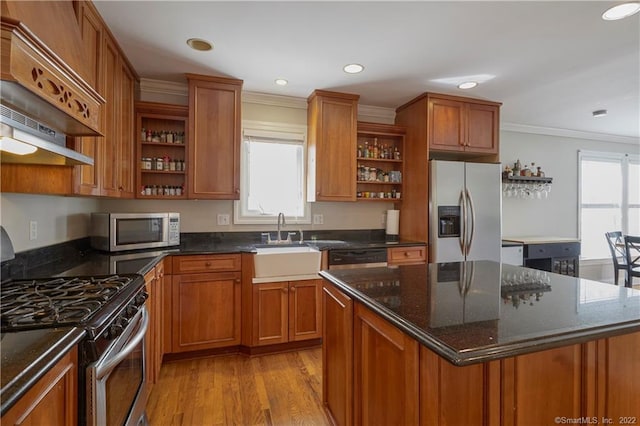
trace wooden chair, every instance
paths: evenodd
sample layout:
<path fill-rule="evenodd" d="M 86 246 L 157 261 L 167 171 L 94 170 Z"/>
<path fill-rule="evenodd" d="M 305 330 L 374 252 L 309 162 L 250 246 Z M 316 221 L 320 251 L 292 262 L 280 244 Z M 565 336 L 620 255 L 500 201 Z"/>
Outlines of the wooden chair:
<path fill-rule="evenodd" d="M 615 285 L 618 285 L 619 273 L 620 270 L 627 272 L 626 252 L 624 243 L 624 239 L 621 231 L 617 231 L 613 232 L 606 232 L 606 238 L 608 243 L 612 258 L 614 270 L 614 279 Z M 626 277 L 625 279 L 625 287 L 627 284 Z M 624 276 L 627 277 L 628 274 Z"/>
<path fill-rule="evenodd" d="M 640 236 L 624 236 L 626 256 L 627 270 L 627 279 L 625 285 L 627 287 L 632 287 L 632 283 L 633 277 L 640 277 Z"/>

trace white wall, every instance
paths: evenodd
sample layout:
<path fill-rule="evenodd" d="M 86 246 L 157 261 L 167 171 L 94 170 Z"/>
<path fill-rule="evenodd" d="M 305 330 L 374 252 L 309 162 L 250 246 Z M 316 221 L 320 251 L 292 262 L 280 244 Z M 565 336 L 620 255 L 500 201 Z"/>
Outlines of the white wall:
<path fill-rule="evenodd" d="M 578 150 L 585 150 L 611 152 L 640 153 L 640 144 L 634 144 L 517 132 L 504 130 L 500 132 L 501 140 L 501 163 L 511 165 L 520 158 L 522 164 L 534 162 L 539 165 L 548 177 L 553 177 L 552 190 L 548 199 L 520 199 L 503 197 L 502 236 L 554 236 L 579 238 L 578 175 Z M 605 282 L 613 282 L 612 260 L 607 259 L 580 262 L 580 277 Z"/>
<path fill-rule="evenodd" d="M 90 213 L 98 209 L 98 200 L 89 198 L 51 196 L 3 193 L 0 196 L 0 222 L 7 232 L 16 252 L 42 247 L 84 237 L 88 235 L 90 219 Z M 37 221 L 37 239 L 29 240 L 30 221 Z"/>
<path fill-rule="evenodd" d="M 578 220 L 578 150 L 586 150 L 631 153 L 640 153 L 640 145 L 610 142 L 507 131 L 500 132 L 500 156 L 503 167 L 507 164 L 511 165 L 520 158 L 522 164 L 534 162 L 541 167 L 547 177 L 553 177 L 552 189 L 548 199 L 520 199 L 503 197 L 503 217 L 502 232 L 503 236 L 542 236 L 579 237 Z"/>

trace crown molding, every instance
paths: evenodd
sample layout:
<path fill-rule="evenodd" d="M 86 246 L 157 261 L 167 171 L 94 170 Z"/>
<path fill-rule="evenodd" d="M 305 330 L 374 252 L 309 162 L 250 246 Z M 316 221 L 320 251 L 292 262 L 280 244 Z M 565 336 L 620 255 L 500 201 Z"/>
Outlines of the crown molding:
<path fill-rule="evenodd" d="M 175 82 L 151 79 L 145 78 L 141 78 L 139 83 L 141 92 L 167 95 L 188 97 L 188 85 L 184 83 L 179 83 Z"/>
<path fill-rule="evenodd" d="M 535 126 L 502 122 L 500 128 L 501 130 L 514 132 L 534 134 L 584 139 L 627 144 L 640 144 L 640 138 L 628 136 L 616 135 L 582 131 L 558 128 Z"/>

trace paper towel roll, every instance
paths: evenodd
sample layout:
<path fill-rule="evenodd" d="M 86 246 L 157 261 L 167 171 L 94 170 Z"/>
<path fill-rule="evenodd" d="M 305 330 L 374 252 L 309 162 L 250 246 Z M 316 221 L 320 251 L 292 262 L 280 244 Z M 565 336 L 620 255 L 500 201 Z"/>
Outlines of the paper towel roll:
<path fill-rule="evenodd" d="M 386 235 L 399 235 L 399 210 L 387 210 L 386 215 Z"/>

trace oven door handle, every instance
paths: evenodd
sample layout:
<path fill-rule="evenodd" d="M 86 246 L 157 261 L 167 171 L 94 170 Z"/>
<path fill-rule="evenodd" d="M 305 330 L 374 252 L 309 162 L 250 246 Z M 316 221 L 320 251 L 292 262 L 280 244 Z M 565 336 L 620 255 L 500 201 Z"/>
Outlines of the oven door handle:
<path fill-rule="evenodd" d="M 135 348 L 143 339 L 147 331 L 149 323 L 149 318 L 147 310 L 144 305 L 141 310 L 140 328 L 127 345 L 114 357 L 102 365 L 96 367 L 95 373 L 97 381 L 101 379 L 111 372 L 119 363 L 133 352 Z"/>

